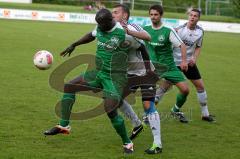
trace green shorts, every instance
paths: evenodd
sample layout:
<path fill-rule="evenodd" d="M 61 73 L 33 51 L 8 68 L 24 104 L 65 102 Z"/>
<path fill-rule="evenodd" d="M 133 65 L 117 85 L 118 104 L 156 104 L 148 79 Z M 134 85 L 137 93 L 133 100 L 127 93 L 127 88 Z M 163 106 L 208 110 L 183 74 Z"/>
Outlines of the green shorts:
<path fill-rule="evenodd" d="M 95 88 L 102 89 L 103 93 L 103 97 L 105 98 L 118 99 L 118 100 L 122 98 L 123 92 L 123 90 L 127 83 L 127 79 L 125 75 L 125 74 L 118 73 L 114 73 L 110 76 L 109 74 L 106 74 L 96 70 L 97 71 L 93 70 L 95 71 L 90 71 L 86 72 L 80 76 L 83 76 L 85 81 L 89 84 L 88 85 L 94 89 Z"/>
<path fill-rule="evenodd" d="M 162 74 L 161 78 L 163 78 L 173 83 L 174 84 L 178 84 L 176 83 L 182 82 L 186 80 L 183 74 L 180 70 L 177 70 L 173 69 L 175 70 L 170 70 Z"/>

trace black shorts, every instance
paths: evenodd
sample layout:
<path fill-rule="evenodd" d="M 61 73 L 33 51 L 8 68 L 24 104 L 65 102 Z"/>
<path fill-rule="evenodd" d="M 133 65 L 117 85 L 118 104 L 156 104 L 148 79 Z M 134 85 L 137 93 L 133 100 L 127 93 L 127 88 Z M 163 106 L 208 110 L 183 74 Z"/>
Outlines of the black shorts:
<path fill-rule="evenodd" d="M 201 76 L 199 71 L 197 67 L 197 65 L 191 66 L 188 65 L 188 70 L 185 72 L 186 71 L 182 71 L 187 78 L 187 79 L 192 80 L 197 80 L 201 79 Z M 181 70 L 180 66 L 177 67 Z"/>
<path fill-rule="evenodd" d="M 153 98 L 155 97 L 156 89 L 156 82 L 159 80 L 157 74 L 156 76 L 152 76 L 148 75 L 143 76 L 129 75 L 128 78 L 128 85 L 127 85 L 125 93 L 127 94 L 136 92 L 138 88 L 141 88 L 141 93 L 143 101 L 145 99 Z"/>

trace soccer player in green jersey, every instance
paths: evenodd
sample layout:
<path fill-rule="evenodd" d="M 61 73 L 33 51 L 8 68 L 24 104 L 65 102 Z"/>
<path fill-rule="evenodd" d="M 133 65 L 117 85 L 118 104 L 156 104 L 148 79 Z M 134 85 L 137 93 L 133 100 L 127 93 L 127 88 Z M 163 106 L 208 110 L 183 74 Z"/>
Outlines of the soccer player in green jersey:
<path fill-rule="evenodd" d="M 180 110 L 187 98 L 189 91 L 189 89 L 185 81 L 185 79 L 182 73 L 175 64 L 173 56 L 173 51 L 172 47 L 180 47 L 181 53 L 182 62 L 181 62 L 180 66 L 183 71 L 187 71 L 188 67 L 186 60 L 186 48 L 184 44 L 175 31 L 172 29 L 163 25 L 161 21 L 163 14 L 163 9 L 161 5 L 154 5 L 149 8 L 149 13 L 152 24 L 144 27 L 144 28 L 151 36 L 151 41 L 146 43 L 150 56 L 150 57 L 154 64 L 155 62 L 156 72 L 161 71 L 158 68 L 158 64 L 164 65 L 168 67 L 168 71 L 162 74 L 159 74 L 161 78 L 163 78 L 177 86 L 180 92 L 178 94 L 176 99 L 176 103 L 171 110 L 171 114 L 178 118 L 180 122 L 187 123 L 188 121 L 184 115 Z"/>
<path fill-rule="evenodd" d="M 128 56 L 129 42 L 126 41 L 131 37 L 126 36 L 125 31 L 121 25 L 113 20 L 112 16 L 110 11 L 106 9 L 102 9 L 97 13 L 95 18 L 98 24 L 97 28 L 91 34 L 87 34 L 82 40 L 78 41 L 78 45 L 86 43 L 87 36 L 90 42 L 96 37 L 98 41 L 97 43 L 96 60 L 96 70 L 87 73 L 84 77 L 85 82 L 82 82 L 82 77 L 73 80 L 64 86 L 64 93 L 61 105 L 62 117 L 61 115 L 60 125 L 55 126 L 51 129 L 44 132 L 45 135 L 55 135 L 61 133 L 69 133 L 70 131 L 69 121 L 71 110 L 75 100 L 76 89 L 83 89 L 84 85 L 86 89 L 99 88 L 103 90 L 104 102 L 104 107 L 107 114 L 113 126 L 118 134 L 121 138 L 123 143 L 124 153 L 133 153 L 133 144 L 129 138 L 127 134 L 123 118 L 118 114 L 117 109 L 119 105 L 122 98 L 124 88 L 127 82 L 127 74 Z M 73 50 L 74 50 L 75 46 L 73 45 L 61 53 L 61 56 L 70 55 Z M 135 46 L 138 48 L 140 44 Z"/>

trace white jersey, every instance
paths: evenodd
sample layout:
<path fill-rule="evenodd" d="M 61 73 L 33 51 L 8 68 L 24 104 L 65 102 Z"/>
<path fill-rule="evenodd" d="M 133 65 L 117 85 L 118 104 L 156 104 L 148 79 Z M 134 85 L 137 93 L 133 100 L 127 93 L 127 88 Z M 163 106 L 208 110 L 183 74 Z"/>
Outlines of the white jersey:
<path fill-rule="evenodd" d="M 128 74 L 132 75 L 143 76 L 146 74 L 146 70 L 143 58 L 142 57 L 141 52 L 137 50 L 134 48 L 132 48 L 129 53 L 128 59 L 129 63 L 128 70 Z M 128 26 L 127 26 L 129 30 L 138 31 L 144 31 L 141 27 L 135 24 L 128 24 Z M 152 72 L 155 69 L 152 63 L 152 62 L 150 64 Z M 142 40 L 135 38 L 138 42 L 144 44 L 143 40 Z"/>
<path fill-rule="evenodd" d="M 203 38 L 204 32 L 202 28 L 199 26 L 197 24 L 194 30 L 190 30 L 187 26 L 187 23 L 184 23 L 186 24 L 180 26 L 176 28 L 176 30 L 179 36 L 182 40 L 186 46 L 187 52 L 186 51 L 187 57 L 187 62 L 188 64 L 193 55 L 195 51 L 196 47 L 201 47 L 202 45 Z M 175 47 L 173 48 L 174 60 L 177 66 L 179 66 L 180 65 L 182 60 L 181 51 L 179 47 Z"/>

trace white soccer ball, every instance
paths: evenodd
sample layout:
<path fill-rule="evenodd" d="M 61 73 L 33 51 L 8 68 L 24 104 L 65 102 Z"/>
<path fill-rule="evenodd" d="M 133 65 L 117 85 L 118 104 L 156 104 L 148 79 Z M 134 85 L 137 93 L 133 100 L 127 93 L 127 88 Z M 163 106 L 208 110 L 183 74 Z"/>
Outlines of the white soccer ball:
<path fill-rule="evenodd" d="M 40 50 L 42 51 L 38 51 L 34 56 L 33 60 L 34 64 L 37 68 L 41 70 L 45 70 L 50 68 L 53 62 L 53 57 L 51 53 L 45 50 Z"/>

